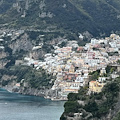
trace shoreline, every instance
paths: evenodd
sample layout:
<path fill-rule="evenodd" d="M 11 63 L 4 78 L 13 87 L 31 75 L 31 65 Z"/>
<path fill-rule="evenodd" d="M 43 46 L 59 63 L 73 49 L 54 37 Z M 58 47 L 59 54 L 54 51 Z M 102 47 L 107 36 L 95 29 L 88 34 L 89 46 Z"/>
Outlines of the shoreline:
<path fill-rule="evenodd" d="M 12 86 L 4 86 L 4 87 L 3 86 L 0 86 L 1 89 L 4 89 L 10 93 L 18 93 L 18 94 L 22 94 L 22 95 L 38 96 L 38 97 L 43 97 L 44 99 L 50 99 L 51 101 L 67 101 L 67 99 L 59 98 L 58 97 L 52 97 L 52 96 L 51 97 L 49 95 L 47 95 L 47 92 L 50 91 L 47 89 L 41 91 L 33 88 L 28 88 L 28 89 L 27 88 L 25 92 L 23 92 L 23 88 L 20 88 L 18 91 L 15 91 L 14 88 Z M 34 92 L 30 92 L 31 90 L 34 90 Z M 52 94 L 51 95 L 52 95 Z"/>

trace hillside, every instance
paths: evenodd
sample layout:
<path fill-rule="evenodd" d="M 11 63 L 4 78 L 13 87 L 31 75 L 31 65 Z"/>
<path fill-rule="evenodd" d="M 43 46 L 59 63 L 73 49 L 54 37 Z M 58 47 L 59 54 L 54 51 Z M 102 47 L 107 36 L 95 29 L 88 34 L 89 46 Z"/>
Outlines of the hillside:
<path fill-rule="evenodd" d="M 119 111 L 120 105 L 119 97 L 120 99 L 120 77 L 118 77 L 114 79 L 110 78 L 106 85 L 105 85 L 100 93 L 97 93 L 93 92 L 89 94 L 89 89 L 88 85 L 85 86 L 80 89 L 78 93 L 69 93 L 68 97 L 68 101 L 64 104 L 64 112 L 61 117 L 60 120 L 119 120 L 120 115 Z M 109 75 L 113 73 L 110 72 L 113 68 L 115 72 L 116 71 L 114 67 L 108 66 L 107 65 L 106 72 L 107 70 L 106 76 L 111 76 Z M 95 72 L 93 72 L 92 75 L 93 76 L 95 77 Z M 98 71 L 98 75 L 99 77 L 99 73 Z"/>
<path fill-rule="evenodd" d="M 120 2 L 117 0 L 111 1 L 113 0 L 56 0 L 9 0 L 11 1 L 5 0 L 0 0 L 0 23 L 3 28 L 3 25 L 11 28 L 12 27 L 17 28 L 15 27 L 34 29 L 32 28 L 43 30 L 50 30 L 59 31 L 63 33 L 74 33 L 76 36 L 79 32 L 83 33 L 81 32 L 89 31 L 92 35 L 97 36 L 102 34 L 106 34 L 106 35 L 110 34 L 111 31 L 118 31 L 120 30 L 119 25 L 120 27 Z"/>

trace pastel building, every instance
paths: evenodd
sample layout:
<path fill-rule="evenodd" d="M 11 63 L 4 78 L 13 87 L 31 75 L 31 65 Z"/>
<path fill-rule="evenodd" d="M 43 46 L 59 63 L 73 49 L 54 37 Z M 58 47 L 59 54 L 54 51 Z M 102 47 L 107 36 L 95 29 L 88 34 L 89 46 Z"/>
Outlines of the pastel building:
<path fill-rule="evenodd" d="M 96 81 L 90 81 L 89 84 L 89 90 L 93 92 L 100 93 L 101 92 L 103 87 L 104 87 L 105 83 L 100 83 Z"/>

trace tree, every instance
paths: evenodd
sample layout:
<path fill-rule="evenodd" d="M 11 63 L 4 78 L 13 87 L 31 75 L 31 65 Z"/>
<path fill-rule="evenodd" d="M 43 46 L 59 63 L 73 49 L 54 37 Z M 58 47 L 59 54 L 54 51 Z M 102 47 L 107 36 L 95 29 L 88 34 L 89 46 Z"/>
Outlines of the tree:
<path fill-rule="evenodd" d="M 67 101 L 64 105 L 65 109 L 65 113 L 67 113 L 74 112 L 72 113 L 78 112 L 79 105 L 78 102 L 74 101 Z"/>
<path fill-rule="evenodd" d="M 67 96 L 69 101 L 73 101 L 77 100 L 77 94 L 75 93 L 69 93 L 68 96 Z"/>

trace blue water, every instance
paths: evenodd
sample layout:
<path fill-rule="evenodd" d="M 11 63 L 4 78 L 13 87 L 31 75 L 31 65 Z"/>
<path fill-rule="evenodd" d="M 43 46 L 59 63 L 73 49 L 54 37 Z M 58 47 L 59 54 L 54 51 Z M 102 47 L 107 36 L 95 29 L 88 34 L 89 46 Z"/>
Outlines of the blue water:
<path fill-rule="evenodd" d="M 10 93 L 5 90 L 1 89 L 0 90 L 0 120 L 59 120 L 59 119 L 61 115 L 64 110 L 63 106 L 64 104 L 64 102 L 62 101 L 52 101 L 47 99 L 47 100 L 41 97 L 29 96 L 22 95 L 14 93 Z"/>

